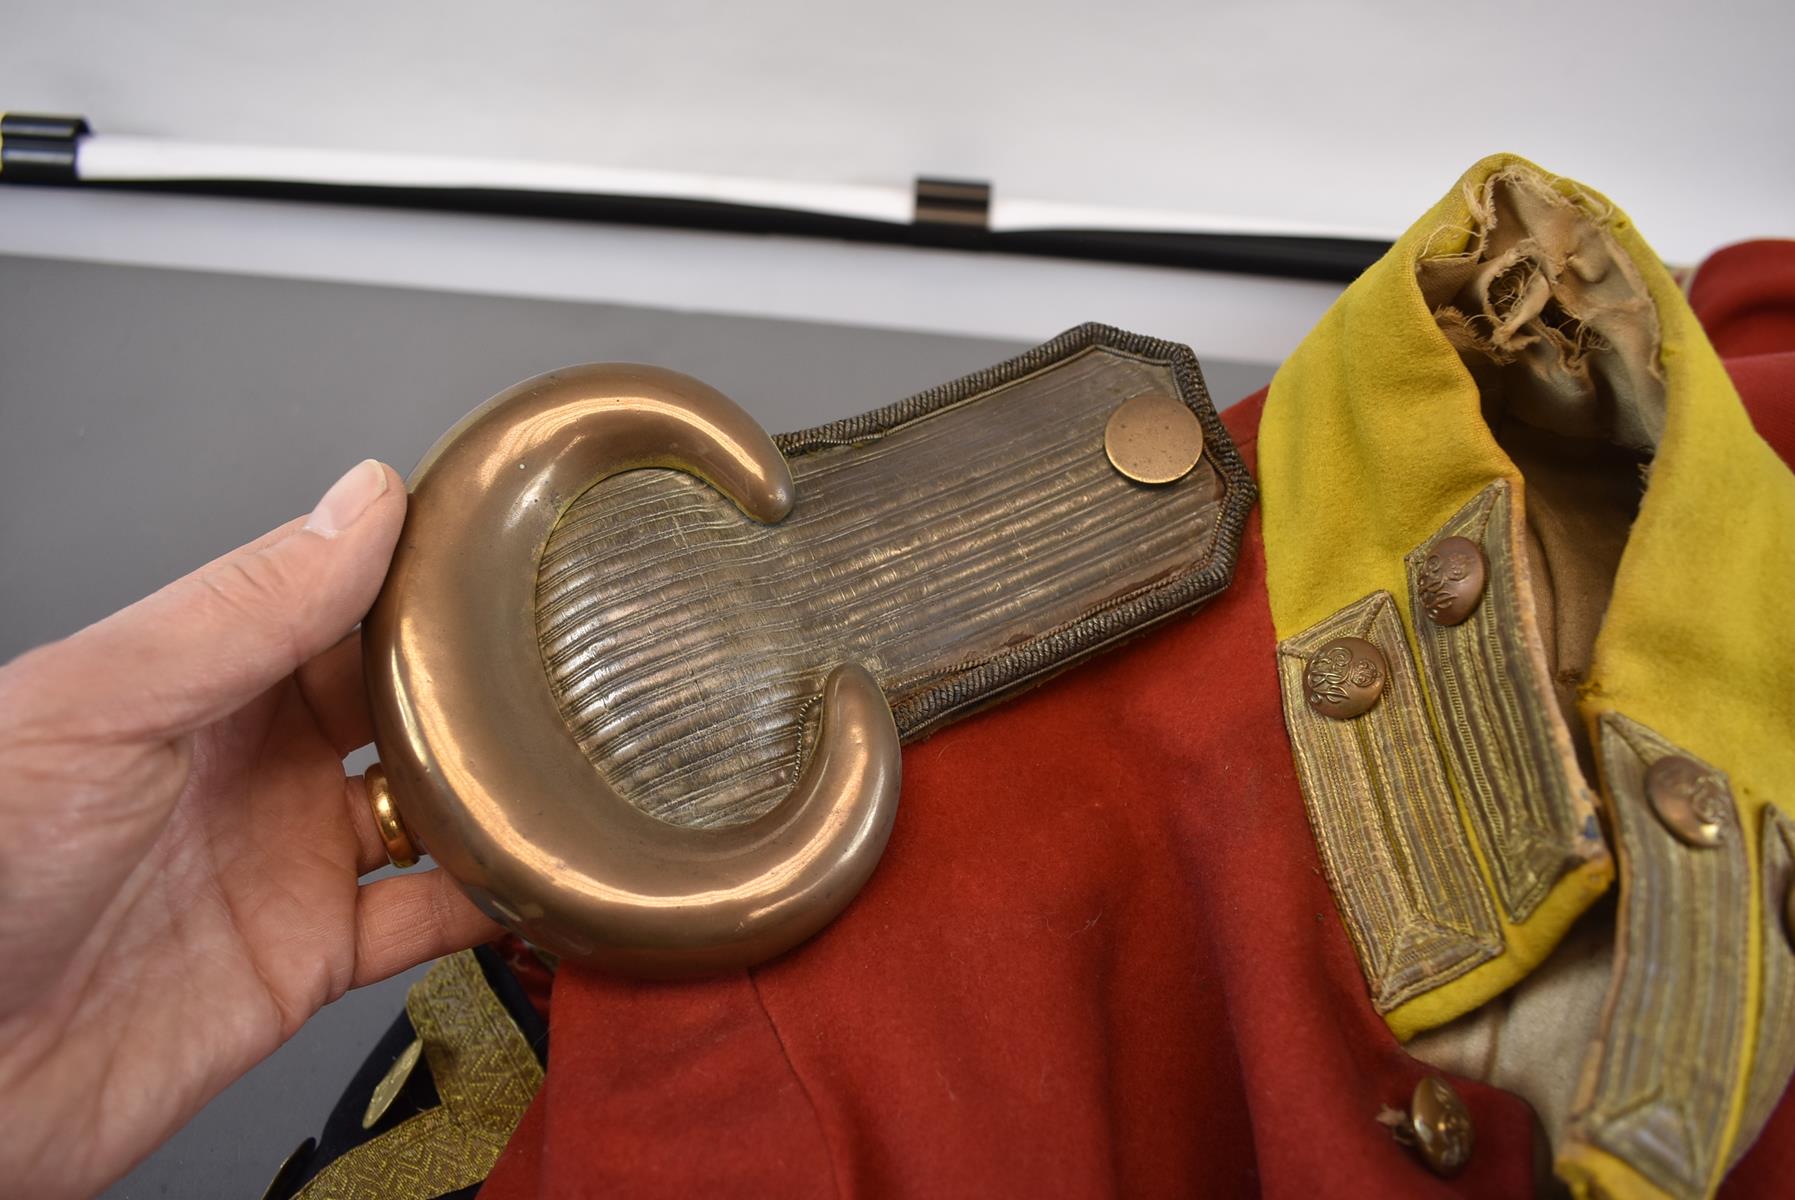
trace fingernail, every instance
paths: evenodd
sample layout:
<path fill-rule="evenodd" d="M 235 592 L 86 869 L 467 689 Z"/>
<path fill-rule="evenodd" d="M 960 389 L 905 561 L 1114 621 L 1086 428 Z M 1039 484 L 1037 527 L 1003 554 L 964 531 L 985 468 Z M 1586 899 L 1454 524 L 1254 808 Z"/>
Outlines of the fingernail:
<path fill-rule="evenodd" d="M 349 528 L 388 488 L 388 474 L 382 465 L 374 459 L 367 459 L 353 467 L 326 491 L 306 521 L 305 529 L 328 539 Z"/>

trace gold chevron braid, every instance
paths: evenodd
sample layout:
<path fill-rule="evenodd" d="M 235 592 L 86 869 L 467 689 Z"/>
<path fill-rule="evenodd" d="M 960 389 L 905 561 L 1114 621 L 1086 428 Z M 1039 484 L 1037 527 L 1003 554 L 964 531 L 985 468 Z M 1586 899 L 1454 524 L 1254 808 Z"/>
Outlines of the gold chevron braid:
<path fill-rule="evenodd" d="M 406 1010 L 420 1039 L 441 1103 L 342 1155 L 309 1182 L 296 1200 L 428 1200 L 483 1181 L 498 1159 L 543 1080 L 543 1071 L 522 1033 L 491 990 L 472 951 L 464 951 L 441 960 L 409 992 Z"/>

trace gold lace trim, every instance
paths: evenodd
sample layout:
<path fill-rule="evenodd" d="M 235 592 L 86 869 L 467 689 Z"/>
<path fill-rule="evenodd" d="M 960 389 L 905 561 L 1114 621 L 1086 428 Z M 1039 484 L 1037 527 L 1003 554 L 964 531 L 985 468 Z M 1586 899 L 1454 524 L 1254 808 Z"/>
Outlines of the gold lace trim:
<path fill-rule="evenodd" d="M 1504 943 L 1494 908 L 1479 873 L 1428 720 L 1412 655 L 1391 593 L 1378 591 L 1278 645 L 1278 658 L 1284 710 L 1305 802 L 1332 888 L 1378 1011 L 1386 1012 L 1502 953 Z M 1345 721 L 1321 717 L 1306 704 L 1303 678 L 1311 656 L 1326 642 L 1341 636 L 1360 636 L 1381 648 L 1391 669 L 1383 694 L 1371 711 Z"/>
<path fill-rule="evenodd" d="M 1585 1067 L 1569 1127 L 1566 1152 L 1585 1145 L 1615 1157 L 1671 1197 L 1705 1197 L 1718 1182 L 1734 1089 L 1745 1051 L 1751 910 L 1751 878 L 1746 846 L 1729 789 L 1720 846 L 1700 849 L 1684 844 L 1657 818 L 1646 791 L 1645 774 L 1653 760 L 1682 751 L 1638 723 L 1612 712 L 1600 718 L 1599 751 L 1614 823 L 1621 882 L 1614 969 L 1600 1030 Z"/>
<path fill-rule="evenodd" d="M 441 959 L 408 993 L 407 1008 L 442 1104 L 417 1115 L 340 1156 L 307 1184 L 296 1200 L 428 1200 L 486 1179 L 542 1082 L 543 1070 L 523 1035 L 490 988 L 472 950 Z"/>
<path fill-rule="evenodd" d="M 1509 483 L 1499 481 L 1484 490 L 1407 557 L 1413 613 L 1422 614 L 1421 579 L 1431 546 L 1444 536 L 1462 536 L 1482 545 L 1488 566 L 1485 595 L 1473 614 L 1459 626 L 1442 626 L 1416 616 L 1417 639 L 1429 681 L 1428 699 L 1448 750 L 1448 761 L 1490 868 L 1497 898 L 1512 922 L 1526 921 L 1558 880 L 1587 861 L 1606 857 L 1592 794 L 1584 781 L 1529 632 L 1532 616 L 1520 598 Z"/>
<path fill-rule="evenodd" d="M 1729 1166 L 1737 1162 L 1756 1140 L 1776 1108 L 1795 1071 L 1795 949 L 1785 928 L 1784 901 L 1795 882 L 1795 823 L 1771 805 L 1764 806 L 1760 869 L 1762 883 L 1760 928 L 1763 941 L 1761 977 L 1761 1012 L 1757 1023 L 1758 1037 L 1740 1131 L 1735 1141 Z"/>

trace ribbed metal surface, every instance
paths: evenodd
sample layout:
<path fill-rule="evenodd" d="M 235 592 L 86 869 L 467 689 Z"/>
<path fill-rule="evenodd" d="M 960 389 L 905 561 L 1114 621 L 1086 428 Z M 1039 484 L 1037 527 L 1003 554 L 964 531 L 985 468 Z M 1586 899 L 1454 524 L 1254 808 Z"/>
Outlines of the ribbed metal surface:
<path fill-rule="evenodd" d="M 860 661 L 881 681 L 903 734 L 911 736 L 1216 590 L 1231 569 L 1231 537 L 1217 538 L 1226 483 L 1211 454 L 1179 483 L 1149 488 L 1123 479 L 1104 457 L 1103 430 L 1110 413 L 1129 397 L 1151 390 L 1179 395 L 1191 389 L 1173 363 L 1093 346 L 957 402 L 908 411 L 871 438 L 849 447 L 798 434 L 786 440 L 799 501 L 778 526 L 756 525 L 703 483 L 667 470 L 632 471 L 595 485 L 572 505 L 552 535 L 538 572 L 538 624 L 545 665 L 566 719 L 586 753 L 620 792 L 648 812 L 683 824 L 714 825 L 748 819 L 775 803 L 794 783 L 805 723 L 826 671 L 842 660 Z M 1196 592 L 1178 583 L 1212 566 L 1218 540 L 1226 546 L 1219 582 Z M 1160 590 L 1177 603 L 1140 603 Z"/>

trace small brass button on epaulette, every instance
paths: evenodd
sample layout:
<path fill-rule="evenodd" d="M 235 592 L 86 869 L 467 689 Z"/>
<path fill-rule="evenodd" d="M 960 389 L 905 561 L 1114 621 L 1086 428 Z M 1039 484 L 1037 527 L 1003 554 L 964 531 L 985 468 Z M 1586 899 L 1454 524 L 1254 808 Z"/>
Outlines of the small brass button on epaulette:
<path fill-rule="evenodd" d="M 1379 1118 L 1399 1143 L 1411 1147 L 1434 1173 L 1443 1177 L 1455 1176 L 1467 1164 L 1474 1146 L 1474 1128 L 1468 1111 L 1455 1089 L 1442 1078 L 1430 1076 L 1419 1081 L 1412 1094 L 1407 1113 L 1387 1107 Z"/>
<path fill-rule="evenodd" d="M 1202 426 L 1192 410 L 1174 397 L 1155 392 L 1134 396 L 1116 408 L 1106 426 L 1104 441 L 1106 454 L 1116 470 L 1129 479 L 1148 484 L 1169 484 L 1187 475 L 1200 461 L 1204 446 Z"/>
<path fill-rule="evenodd" d="M 1430 547 L 1417 576 L 1417 590 L 1427 615 L 1435 623 L 1444 626 L 1455 626 L 1466 620 L 1476 609 L 1484 593 L 1487 579 L 1487 559 L 1482 549 L 1476 542 L 1461 536 L 1447 536 Z"/>
<path fill-rule="evenodd" d="M 1309 661 L 1304 677 L 1306 699 L 1312 709 L 1324 717 L 1342 720 L 1357 717 L 1373 707 L 1381 696 L 1389 674 L 1388 662 L 1380 648 L 1365 639 L 1348 636 L 1334 639 L 1324 644 Z"/>
<path fill-rule="evenodd" d="M 1688 845 L 1700 848 L 1712 848 L 1721 844 L 1730 818 L 1732 803 L 1724 777 L 1681 755 L 1666 755 L 1650 763 L 1645 776 L 1646 793 L 1656 815 L 1675 836 Z"/>

